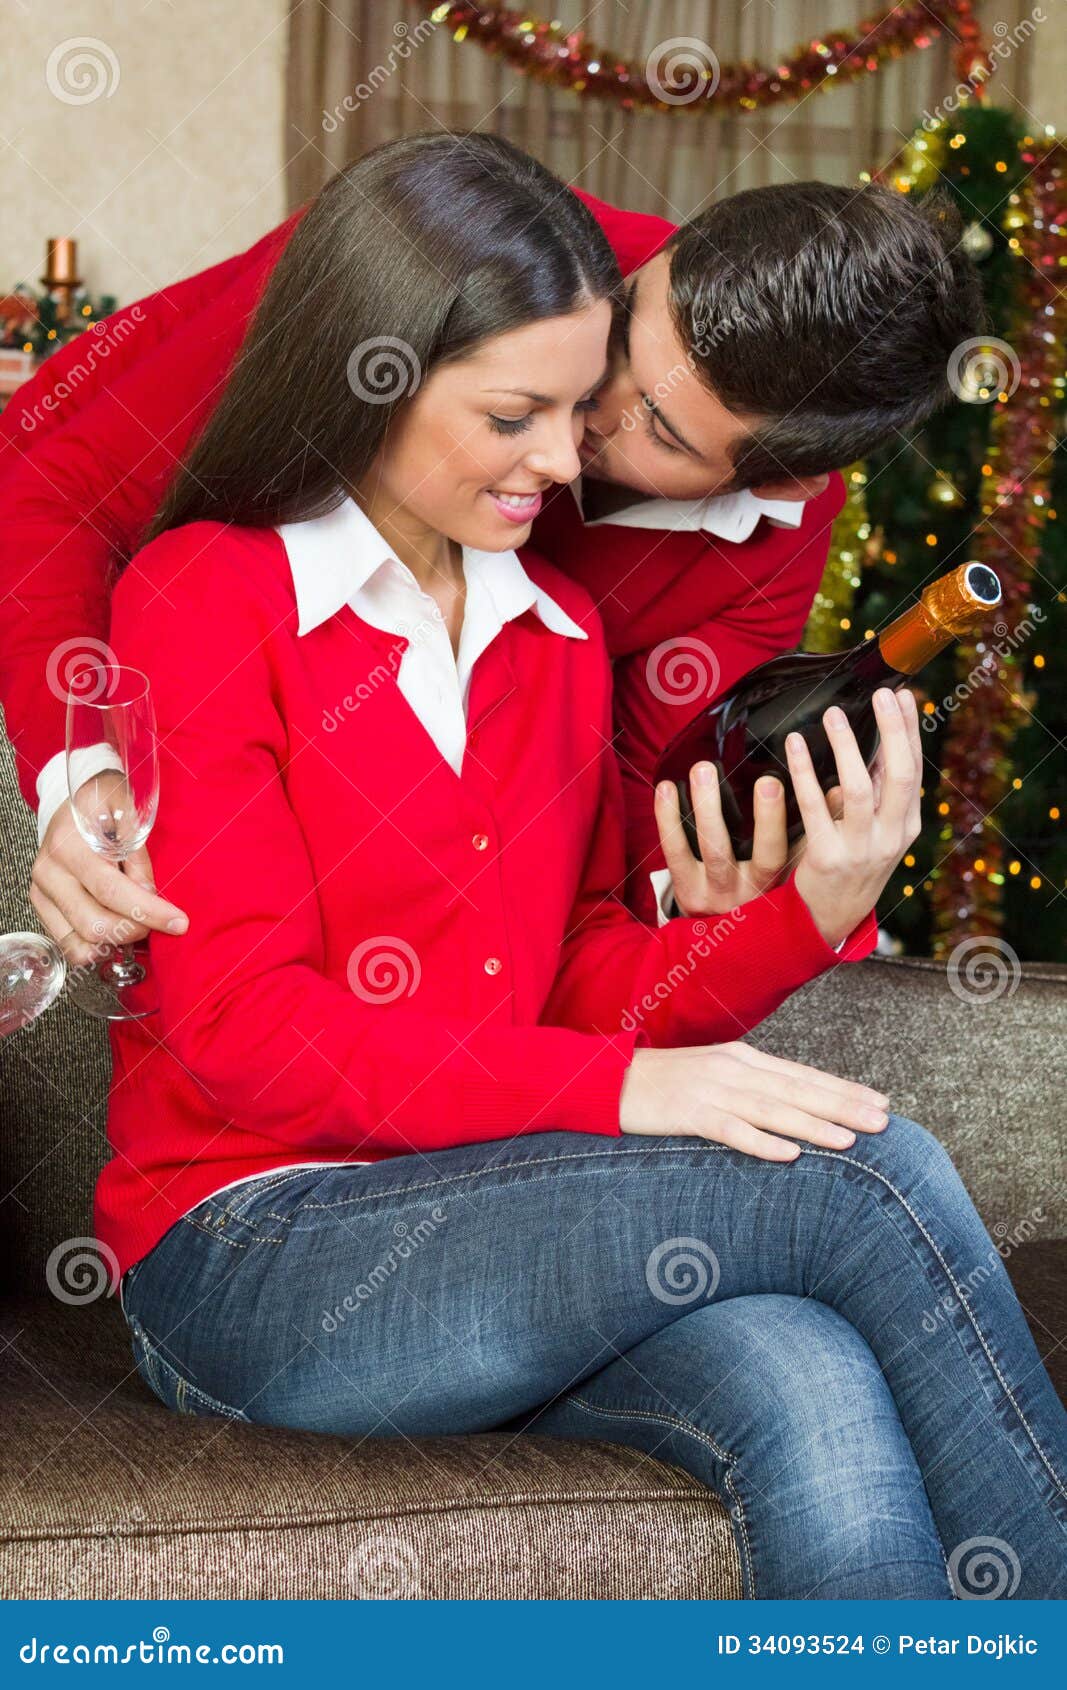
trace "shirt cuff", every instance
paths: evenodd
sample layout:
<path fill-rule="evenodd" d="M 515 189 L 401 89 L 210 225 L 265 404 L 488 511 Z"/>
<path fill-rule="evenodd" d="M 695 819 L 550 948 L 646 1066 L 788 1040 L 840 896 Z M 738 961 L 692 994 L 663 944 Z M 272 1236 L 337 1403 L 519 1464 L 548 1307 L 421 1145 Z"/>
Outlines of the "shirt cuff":
<path fill-rule="evenodd" d="M 649 872 L 649 877 L 656 901 L 657 913 L 657 926 L 664 927 L 670 920 L 681 917 L 681 912 L 674 898 L 672 877 L 668 868 Z M 852 935 L 848 935 L 835 945 L 831 947 L 835 953 L 841 954 L 851 938 L 853 941 L 863 930 L 866 922 L 858 927 Z"/>
<path fill-rule="evenodd" d="M 56 812 L 69 797 L 66 752 L 61 750 L 48 760 L 37 776 L 38 811 L 37 818 L 38 845 L 42 845 L 45 833 Z M 70 761 L 76 789 L 87 780 L 109 768 L 121 771 L 123 764 L 117 750 L 104 741 L 75 751 Z"/>
<path fill-rule="evenodd" d="M 671 873 L 667 867 L 654 871 L 650 871 L 649 876 L 656 902 L 657 916 L 657 925 L 662 928 L 671 920 L 682 915 L 675 901 Z"/>

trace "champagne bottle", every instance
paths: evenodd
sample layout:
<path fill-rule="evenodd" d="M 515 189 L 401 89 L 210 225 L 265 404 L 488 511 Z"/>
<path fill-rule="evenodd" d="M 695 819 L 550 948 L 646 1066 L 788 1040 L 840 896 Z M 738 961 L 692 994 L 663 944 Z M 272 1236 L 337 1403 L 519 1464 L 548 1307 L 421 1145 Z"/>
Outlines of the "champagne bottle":
<path fill-rule="evenodd" d="M 835 703 L 845 711 L 869 768 L 876 754 L 879 740 L 872 698 L 880 687 L 900 688 L 954 639 L 978 627 L 1002 598 L 996 573 L 983 564 L 968 562 L 930 584 L 915 603 L 876 635 L 848 651 L 829 654 L 786 653 L 761 664 L 680 731 L 661 756 L 654 779 L 676 782 L 686 836 L 695 856 L 699 853 L 688 782 L 690 768 L 699 761 L 710 761 L 718 771 L 723 815 L 738 861 L 750 858 L 753 841 L 753 788 L 761 775 L 777 775 L 785 787 L 789 842 L 794 842 L 804 831 L 788 771 L 784 739 L 792 731 L 801 733 L 810 750 L 814 767 L 824 792 L 838 783 L 836 764 L 821 718 L 825 710 Z"/>

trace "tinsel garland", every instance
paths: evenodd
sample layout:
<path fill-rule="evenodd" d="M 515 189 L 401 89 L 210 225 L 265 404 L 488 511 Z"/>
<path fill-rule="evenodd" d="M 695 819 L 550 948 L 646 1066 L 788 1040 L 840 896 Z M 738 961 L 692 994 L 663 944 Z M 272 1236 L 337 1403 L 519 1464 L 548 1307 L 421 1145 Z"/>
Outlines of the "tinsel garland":
<path fill-rule="evenodd" d="M 1019 358 L 1019 382 L 999 399 L 991 422 L 990 450 L 983 468 L 982 523 L 975 535 L 974 553 L 1000 574 L 1005 599 L 980 636 L 960 644 L 956 673 L 971 695 L 952 717 L 945 741 L 938 804 L 944 855 L 931 888 L 935 955 L 945 956 L 967 936 L 999 932 L 1003 925 L 1004 844 L 995 813 L 1013 781 L 1011 745 L 1028 714 L 1021 672 L 1032 622 L 1031 586 L 1049 510 L 1049 484 L 1055 443 L 1055 408 L 1062 405 L 1067 344 L 1067 291 L 1056 285 L 1067 265 L 1067 152 L 1061 142 L 1025 140 L 1020 156 L 1030 172 L 1004 218 L 1020 267 L 1017 309 L 1010 344 Z M 974 683 L 984 664 L 995 671 L 995 679 Z"/>
<path fill-rule="evenodd" d="M 723 113 L 752 110 L 803 99 L 813 89 L 854 81 L 913 50 L 926 48 L 945 33 L 956 42 L 956 67 L 964 89 L 978 90 L 990 73 L 993 61 L 982 47 L 972 0 L 933 0 L 897 5 L 858 25 L 835 30 L 800 46 L 791 57 L 771 66 L 748 61 L 722 64 L 710 44 L 689 36 L 674 36 L 655 45 L 644 62 L 629 61 L 589 40 L 582 31 L 514 9 L 464 0 L 439 5 L 412 0 L 435 24 L 450 29 L 457 41 L 472 40 L 488 52 L 503 58 L 518 71 L 583 97 L 614 101 L 621 109 Z"/>
<path fill-rule="evenodd" d="M 833 525 L 827 562 L 804 632 L 804 650 L 811 652 L 832 652 L 854 644 L 862 637 L 852 627 L 851 611 L 863 564 L 874 560 L 880 548 L 880 537 L 873 533 L 866 505 L 867 471 L 861 462 L 844 471 L 846 499 Z"/>

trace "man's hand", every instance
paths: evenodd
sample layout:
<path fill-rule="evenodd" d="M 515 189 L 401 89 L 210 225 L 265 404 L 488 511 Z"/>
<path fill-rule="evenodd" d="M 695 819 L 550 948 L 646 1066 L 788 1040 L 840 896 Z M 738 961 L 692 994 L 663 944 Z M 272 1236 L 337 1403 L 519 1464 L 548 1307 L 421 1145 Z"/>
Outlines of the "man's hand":
<path fill-rule="evenodd" d="M 46 929 L 73 967 L 96 961 L 107 947 L 136 942 L 152 929 L 173 934 L 185 933 L 189 921 L 184 912 L 156 894 L 149 856 L 144 846 L 132 853 L 120 867 L 97 855 L 77 831 L 69 799 L 56 812 L 49 824 L 32 869 L 29 899 Z"/>
<path fill-rule="evenodd" d="M 882 688 L 873 697 L 880 738 L 879 752 L 869 773 L 845 713 L 835 705 L 822 718 L 834 755 L 843 795 L 843 813 L 836 819 L 820 787 L 806 743 L 798 733 L 788 736 L 786 750 L 794 790 L 805 826 L 806 846 L 795 875 L 795 883 L 826 943 L 836 946 L 875 905 L 889 877 L 921 828 L 922 747 L 917 705 L 913 693 Z"/>
<path fill-rule="evenodd" d="M 800 849 L 799 845 L 790 853 L 787 839 L 784 788 L 778 778 L 765 776 L 754 787 L 754 840 L 751 860 L 737 863 L 723 816 L 717 772 L 711 762 L 701 762 L 691 768 L 689 782 L 695 824 L 701 853 L 699 860 L 693 856 L 682 825 L 677 787 L 673 781 L 660 782 L 655 791 L 654 810 L 666 867 L 670 870 L 675 900 L 685 916 L 723 914 L 761 895 L 779 882 Z"/>

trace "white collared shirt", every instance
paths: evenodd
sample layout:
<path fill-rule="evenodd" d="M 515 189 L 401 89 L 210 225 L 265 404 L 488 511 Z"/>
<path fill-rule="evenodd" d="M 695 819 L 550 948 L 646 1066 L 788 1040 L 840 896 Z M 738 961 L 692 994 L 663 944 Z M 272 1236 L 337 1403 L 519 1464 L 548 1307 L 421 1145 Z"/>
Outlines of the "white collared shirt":
<path fill-rule="evenodd" d="M 585 640 L 588 634 L 528 576 L 514 550 L 493 553 L 462 547 L 467 602 L 456 656 L 437 603 L 420 589 L 411 571 L 392 555 L 386 542 L 353 498 L 347 497 L 334 510 L 316 518 L 276 526 L 289 557 L 298 611 L 298 637 L 310 632 L 348 603 L 365 622 L 409 640 L 396 673 L 398 687 L 452 769 L 460 773 L 466 739 L 466 712 L 473 666 L 507 623 L 531 608 L 552 632 Z M 37 779 L 39 844 L 54 813 L 69 796 L 65 755 L 61 750 L 42 768 Z M 79 784 L 106 768 L 121 766 L 113 752 L 103 745 L 79 751 Z"/>
<path fill-rule="evenodd" d="M 492 552 L 462 547 L 466 600 L 458 651 L 454 654 L 445 621 L 434 599 L 422 591 L 411 571 L 391 553 L 386 542 L 355 501 L 348 497 L 338 508 L 316 519 L 277 526 L 289 557 L 298 611 L 298 635 L 305 635 L 348 604 L 365 623 L 409 640 L 399 663 L 397 686 L 449 765 L 460 774 L 466 741 L 466 716 L 472 671 L 478 659 L 509 622 L 532 608 L 551 632 L 584 640 L 589 635 L 542 589 L 529 578 L 515 550 Z"/>
<path fill-rule="evenodd" d="M 766 500 L 747 490 L 688 500 L 635 498 L 633 503 L 605 516 L 586 520 L 583 512 L 581 478 L 569 484 L 585 526 L 613 525 L 636 528 L 672 531 L 704 531 L 733 543 L 741 543 L 749 538 L 762 516 L 778 527 L 798 528 L 802 522 L 806 500 Z"/>

